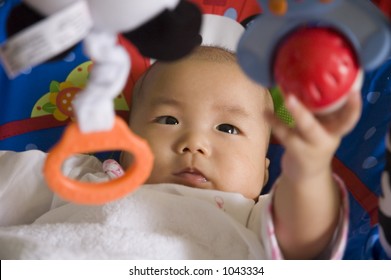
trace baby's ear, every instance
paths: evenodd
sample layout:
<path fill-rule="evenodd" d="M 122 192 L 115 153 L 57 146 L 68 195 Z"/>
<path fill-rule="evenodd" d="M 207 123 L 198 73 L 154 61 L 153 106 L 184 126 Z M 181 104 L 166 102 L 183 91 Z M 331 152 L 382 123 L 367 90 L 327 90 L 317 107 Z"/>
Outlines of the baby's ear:
<path fill-rule="evenodd" d="M 269 179 L 269 172 L 270 160 L 267 158 L 265 158 L 265 165 L 264 180 L 263 185 L 264 187 L 267 183 Z"/>

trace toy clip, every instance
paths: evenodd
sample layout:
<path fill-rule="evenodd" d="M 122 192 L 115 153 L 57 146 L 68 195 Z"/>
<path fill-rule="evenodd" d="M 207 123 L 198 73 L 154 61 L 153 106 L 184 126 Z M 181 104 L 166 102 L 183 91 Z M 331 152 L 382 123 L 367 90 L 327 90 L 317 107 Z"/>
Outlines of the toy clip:
<path fill-rule="evenodd" d="M 65 130 L 63 136 L 56 146 L 50 151 L 44 166 L 44 174 L 50 188 L 62 198 L 77 203 L 95 205 L 102 204 L 119 198 L 134 190 L 147 179 L 152 169 L 153 163 L 153 155 L 146 141 L 131 132 L 125 122 L 120 118 L 116 116 L 113 128 L 109 131 L 105 131 L 86 133 L 82 133 L 76 123 L 70 124 Z M 104 151 L 107 150 L 121 150 L 129 152 L 134 156 L 134 163 L 127 169 L 122 177 L 103 183 L 90 183 L 77 181 L 64 176 L 61 169 L 64 161 L 74 154 L 90 152 Z"/>

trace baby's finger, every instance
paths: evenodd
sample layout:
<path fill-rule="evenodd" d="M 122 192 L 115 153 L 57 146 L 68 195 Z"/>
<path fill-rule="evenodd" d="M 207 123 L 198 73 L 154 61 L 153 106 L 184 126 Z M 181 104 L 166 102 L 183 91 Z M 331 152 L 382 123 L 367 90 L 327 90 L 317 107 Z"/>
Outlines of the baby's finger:
<path fill-rule="evenodd" d="M 270 124 L 271 128 L 273 134 L 283 146 L 287 146 L 288 143 L 292 143 L 292 141 L 295 136 L 295 135 L 292 128 L 288 127 L 288 125 L 286 124 L 271 111 L 266 111 L 265 113 L 265 117 L 269 124 Z"/>
<path fill-rule="evenodd" d="M 324 133 L 323 127 L 319 123 L 316 117 L 293 95 L 288 95 L 286 99 L 285 104 L 288 109 L 292 115 L 295 122 L 295 128 L 300 137 L 306 141 L 311 141 L 309 142 L 317 141 Z"/>
<path fill-rule="evenodd" d="M 342 136 L 346 134 L 353 129 L 357 122 L 360 117 L 361 113 L 362 103 L 361 94 L 358 90 L 350 93 L 346 102 L 343 107 L 329 116 L 326 115 L 322 120 L 324 123 L 326 130 L 327 130 L 335 135 Z"/>

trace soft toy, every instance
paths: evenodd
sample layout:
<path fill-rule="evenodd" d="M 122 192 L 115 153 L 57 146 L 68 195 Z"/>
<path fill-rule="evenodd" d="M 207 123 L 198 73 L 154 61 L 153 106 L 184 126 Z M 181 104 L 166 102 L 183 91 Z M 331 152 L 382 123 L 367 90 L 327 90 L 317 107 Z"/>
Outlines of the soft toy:
<path fill-rule="evenodd" d="M 362 72 L 358 69 L 370 70 L 374 69 L 382 63 L 391 53 L 391 28 L 386 18 L 374 5 L 367 0 L 348 1 L 344 0 L 312 1 L 277 0 L 257 0 L 264 9 L 264 14 L 256 19 L 243 36 L 238 47 L 238 54 L 239 62 L 244 70 L 251 78 L 267 87 L 278 86 L 282 89 L 283 94 L 296 94 L 310 110 L 316 113 L 328 112 L 339 107 L 352 87 L 361 88 Z M 355 17 L 360 22 L 354 22 Z"/>
<path fill-rule="evenodd" d="M 93 88 L 94 97 L 89 97 L 92 90 L 88 89 L 76 100 L 74 105 L 79 125 L 83 132 L 98 130 L 106 130 L 112 127 L 114 117 L 111 102 L 107 102 L 123 88 L 129 72 L 129 59 L 127 55 L 117 43 L 117 34 L 121 32 L 138 48 L 142 55 L 162 60 L 170 60 L 179 58 L 189 52 L 195 46 L 201 43 L 201 39 L 198 33 L 201 22 L 201 14 L 196 6 L 185 1 L 174 0 L 139 2 L 141 1 L 124 1 L 76 0 L 48 1 L 41 0 L 26 0 L 9 16 L 7 28 L 11 37 L 2 47 L 3 60 L 10 75 L 15 75 L 26 66 L 33 66 L 54 58 L 80 41 L 84 39 L 85 52 L 94 62 L 96 68 L 90 76 L 93 80 L 89 83 L 91 87 L 98 84 L 114 87 L 110 88 Z M 26 30 L 31 24 L 35 25 Z M 104 92 L 99 96 L 98 91 Z M 67 38 L 67 40 L 59 39 L 55 38 Z"/>
<path fill-rule="evenodd" d="M 59 1 L 41 0 L 25 0 L 9 17 L 7 27 L 10 37 L 2 47 L 0 53 L 6 69 L 11 77 L 16 75 L 27 66 L 34 66 L 54 58 L 83 40 L 86 55 L 90 57 L 94 63 L 86 88 L 76 96 L 70 109 L 74 111 L 77 122 L 69 126 L 58 144 L 49 152 L 44 170 L 49 186 L 63 198 L 77 203 L 98 204 L 119 198 L 135 188 L 147 178 L 152 167 L 152 155 L 147 144 L 131 132 L 123 121 L 115 116 L 113 100 L 124 86 L 130 72 L 130 63 L 128 53 L 116 42 L 119 32 L 132 41 L 143 55 L 162 60 L 171 60 L 181 58 L 202 42 L 199 33 L 201 23 L 201 13 L 195 5 L 181 0 L 126 1 L 116 0 L 111 1 L 99 0 L 63 0 Z M 74 153 L 104 151 L 108 150 L 122 150 L 132 153 L 135 158 L 135 162 L 122 177 L 114 181 L 97 185 L 77 182 L 65 177 L 61 172 L 62 163 Z M 59 38 L 67 38 L 66 42 Z"/>

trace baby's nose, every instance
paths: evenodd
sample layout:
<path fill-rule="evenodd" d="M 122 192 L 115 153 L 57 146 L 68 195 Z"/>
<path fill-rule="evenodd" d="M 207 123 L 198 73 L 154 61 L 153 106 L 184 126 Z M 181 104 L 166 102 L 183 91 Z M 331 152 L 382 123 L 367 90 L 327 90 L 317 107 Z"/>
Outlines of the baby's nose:
<path fill-rule="evenodd" d="M 210 154 L 210 147 L 209 142 L 205 134 L 199 133 L 186 133 L 178 143 L 177 149 L 178 153 L 182 154 L 189 153 L 196 154 L 200 154 L 205 156 L 209 156 Z"/>

